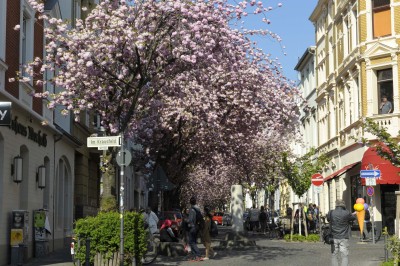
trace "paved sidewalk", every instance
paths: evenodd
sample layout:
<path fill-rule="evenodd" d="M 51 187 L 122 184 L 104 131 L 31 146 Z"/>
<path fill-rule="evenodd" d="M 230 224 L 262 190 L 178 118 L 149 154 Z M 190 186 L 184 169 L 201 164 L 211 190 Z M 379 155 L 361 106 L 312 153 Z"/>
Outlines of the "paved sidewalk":
<path fill-rule="evenodd" d="M 330 246 L 324 244 L 320 242 L 312 243 L 287 242 L 283 240 L 273 240 L 267 239 L 262 235 L 249 235 L 249 238 L 256 241 L 257 247 L 248 247 L 236 249 L 218 249 L 219 240 L 223 239 L 225 232 L 229 230 L 225 228 L 221 228 L 219 237 L 212 244 L 218 254 L 215 258 L 207 261 L 199 262 L 201 265 L 232 266 L 255 266 L 259 265 L 286 266 L 309 266 L 330 265 Z M 350 238 L 350 255 L 349 257 L 351 266 L 378 266 L 384 259 L 384 242 L 382 239 L 374 245 L 372 242 L 359 242 L 357 237 Z M 73 266 L 69 248 L 50 253 L 46 258 L 34 258 L 24 265 L 31 266 Z M 186 257 L 168 257 L 159 255 L 153 265 L 175 265 L 184 266 L 194 264 L 192 262 L 187 261 Z M 204 255 L 204 246 L 199 243 L 200 250 Z"/>
<path fill-rule="evenodd" d="M 250 235 L 249 238 L 256 241 L 258 247 L 251 247 L 242 249 L 226 250 L 219 250 L 216 247 L 217 255 L 214 259 L 201 262 L 201 265 L 220 266 L 263 266 L 267 265 L 276 266 L 311 266 L 330 265 L 331 254 L 330 246 L 320 242 L 314 243 L 305 242 L 301 243 L 297 242 L 287 242 L 283 240 L 271 240 L 259 235 Z M 350 246 L 349 265 L 354 266 L 379 266 L 384 259 L 384 244 L 382 240 L 374 244 L 371 242 L 359 242 L 357 237 L 350 240 Z M 183 266 L 192 265 L 194 262 L 187 261 L 185 257 L 173 258 L 163 257 L 159 256 L 153 265 L 161 266 L 162 265 L 176 265 Z M 204 253 L 204 247 L 200 244 L 200 250 Z M 213 246 L 217 247 L 217 243 L 213 243 Z"/>
<path fill-rule="evenodd" d="M 25 266 L 46 266 L 44 265 L 51 266 L 73 266 L 72 258 L 70 252 L 70 247 L 63 249 L 50 253 L 45 257 L 39 258 L 33 258 L 28 261 L 29 262 L 22 264 Z"/>

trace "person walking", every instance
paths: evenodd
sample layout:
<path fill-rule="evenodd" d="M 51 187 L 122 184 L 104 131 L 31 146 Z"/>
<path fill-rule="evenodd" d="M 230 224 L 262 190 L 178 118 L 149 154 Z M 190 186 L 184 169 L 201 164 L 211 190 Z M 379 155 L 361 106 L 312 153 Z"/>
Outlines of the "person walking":
<path fill-rule="evenodd" d="M 150 232 L 153 234 L 157 233 L 158 231 L 157 225 L 159 221 L 159 220 L 156 214 L 152 211 L 151 207 L 147 207 L 145 213 L 145 220 L 147 223 L 149 227 Z"/>
<path fill-rule="evenodd" d="M 351 227 L 351 222 L 356 219 L 355 214 L 346 209 L 345 202 L 341 199 L 336 199 L 336 208 L 328 212 L 327 218 L 330 223 L 331 230 L 334 242 L 331 246 L 331 251 L 332 255 L 331 260 L 331 266 L 339 266 L 339 255 L 341 258 L 341 266 L 348 266 L 349 264 L 348 258 L 349 252 L 349 239 Z"/>
<path fill-rule="evenodd" d="M 260 212 L 256 207 L 254 203 L 253 206 L 250 210 L 250 229 L 253 233 L 254 235 L 254 231 L 257 231 L 259 223 L 259 216 Z"/>
<path fill-rule="evenodd" d="M 307 217 L 306 221 L 308 233 L 313 233 L 315 229 L 315 224 L 314 222 L 315 218 L 315 214 L 313 206 L 314 205 L 310 203 L 306 213 L 306 217 Z"/>
<path fill-rule="evenodd" d="M 319 226 L 320 225 L 319 222 L 319 218 L 320 214 L 319 211 L 319 207 L 315 204 L 314 203 L 313 207 L 315 215 L 314 224 L 315 230 L 319 232 L 320 231 Z"/>
<path fill-rule="evenodd" d="M 186 253 L 191 253 L 191 249 L 189 245 L 189 231 L 190 229 L 188 225 L 189 223 L 189 210 L 188 208 L 184 208 L 182 212 L 182 216 L 181 231 L 182 238 L 184 245 L 184 249 Z"/>
<path fill-rule="evenodd" d="M 263 205 L 260 209 L 259 220 L 261 233 L 265 233 L 267 224 L 268 217 Z"/>
<path fill-rule="evenodd" d="M 197 219 L 201 216 L 201 212 L 199 207 L 196 204 L 197 202 L 195 197 L 194 196 L 190 198 L 190 203 L 191 207 L 189 211 L 188 225 L 189 231 L 189 245 L 191 249 L 191 253 L 193 257 L 189 260 L 192 261 L 202 261 L 203 259 L 201 256 L 199 249 L 197 245 L 197 238 L 200 228 L 199 228 Z"/>
<path fill-rule="evenodd" d="M 213 216 L 209 207 L 205 205 L 204 209 L 204 213 L 205 213 L 204 217 L 205 221 L 204 227 L 201 232 L 201 236 L 202 242 L 206 249 L 205 254 L 204 260 L 208 260 L 210 257 L 211 254 L 213 258 L 215 255 L 215 253 L 212 247 L 211 246 L 211 237 L 210 235 L 211 223 L 213 223 L 212 218 Z"/>

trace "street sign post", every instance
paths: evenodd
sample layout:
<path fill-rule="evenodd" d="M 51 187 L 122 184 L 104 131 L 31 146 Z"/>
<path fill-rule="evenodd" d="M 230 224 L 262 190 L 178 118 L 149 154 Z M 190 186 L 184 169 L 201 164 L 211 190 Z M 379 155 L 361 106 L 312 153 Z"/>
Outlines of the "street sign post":
<path fill-rule="evenodd" d="M 379 178 L 381 175 L 381 171 L 379 170 L 361 170 L 360 173 L 360 177 L 363 178 Z"/>
<path fill-rule="evenodd" d="M 320 186 L 324 183 L 323 176 L 321 174 L 317 173 L 315 174 L 313 174 L 311 178 L 311 181 L 314 186 Z"/>
<path fill-rule="evenodd" d="M 88 137 L 87 140 L 87 147 L 117 147 L 121 146 L 121 136 L 106 136 L 104 137 Z"/>
<path fill-rule="evenodd" d="M 129 150 L 127 149 L 121 149 L 116 156 L 116 160 L 119 166 L 125 166 L 129 165 L 132 159 L 132 156 Z"/>

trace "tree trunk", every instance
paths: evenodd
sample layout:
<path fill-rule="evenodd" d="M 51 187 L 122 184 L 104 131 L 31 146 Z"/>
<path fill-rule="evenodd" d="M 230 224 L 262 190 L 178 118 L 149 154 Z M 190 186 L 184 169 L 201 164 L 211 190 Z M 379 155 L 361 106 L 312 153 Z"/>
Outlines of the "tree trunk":
<path fill-rule="evenodd" d="M 102 161 L 102 173 L 103 191 L 101 196 L 100 207 L 100 211 L 106 211 L 117 210 L 116 190 L 115 187 L 115 170 L 114 166 L 111 162 L 112 158 L 112 154 L 104 151 Z"/>

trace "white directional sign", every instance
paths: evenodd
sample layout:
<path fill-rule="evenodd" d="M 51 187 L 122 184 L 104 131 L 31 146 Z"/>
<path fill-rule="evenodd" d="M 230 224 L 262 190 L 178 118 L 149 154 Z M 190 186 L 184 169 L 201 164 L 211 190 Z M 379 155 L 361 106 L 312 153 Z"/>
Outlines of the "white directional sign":
<path fill-rule="evenodd" d="M 381 171 L 377 169 L 375 170 L 361 170 L 360 173 L 360 177 L 363 178 L 379 178 L 381 174 Z"/>
<path fill-rule="evenodd" d="M 104 137 L 88 137 L 87 140 L 87 147 L 117 147 L 121 146 L 121 136 L 106 136 Z"/>

